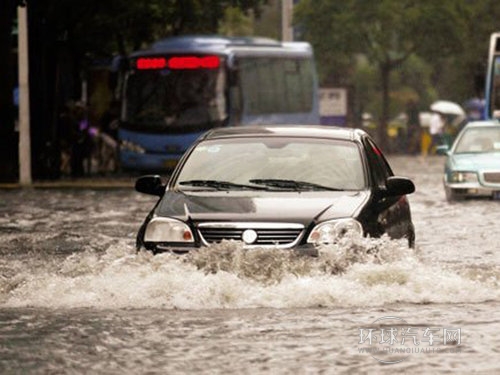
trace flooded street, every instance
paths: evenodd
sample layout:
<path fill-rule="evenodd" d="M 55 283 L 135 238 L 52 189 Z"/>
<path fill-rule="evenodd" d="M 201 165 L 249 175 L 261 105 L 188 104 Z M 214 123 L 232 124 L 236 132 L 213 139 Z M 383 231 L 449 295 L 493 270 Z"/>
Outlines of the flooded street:
<path fill-rule="evenodd" d="M 418 191 L 409 197 L 416 231 L 416 250 L 408 250 L 404 244 L 384 238 L 375 240 L 365 239 L 323 248 L 318 258 L 300 257 L 285 251 L 259 250 L 244 252 L 235 244 L 227 243 L 187 256 L 135 254 L 135 237 L 138 227 L 155 201 L 154 197 L 138 194 L 133 189 L 99 190 L 44 189 L 0 190 L 0 373 L 186 373 L 310 374 L 365 373 L 500 373 L 500 259 L 499 242 L 500 202 L 484 200 L 447 204 L 441 182 L 444 159 L 435 156 L 425 159 L 395 156 L 390 161 L 395 173 L 412 178 Z M 394 342 L 385 336 L 392 328 L 398 330 Z M 377 335 L 370 343 L 370 331 Z M 399 345 L 404 335 L 408 341 Z"/>

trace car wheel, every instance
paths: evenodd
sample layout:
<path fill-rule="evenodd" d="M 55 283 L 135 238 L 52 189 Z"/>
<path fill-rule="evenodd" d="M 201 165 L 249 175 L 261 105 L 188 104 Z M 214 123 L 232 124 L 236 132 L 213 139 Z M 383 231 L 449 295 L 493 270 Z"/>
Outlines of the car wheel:
<path fill-rule="evenodd" d="M 456 201 L 460 201 L 464 200 L 464 195 L 461 194 L 457 194 L 454 190 L 449 188 L 445 188 L 445 190 L 446 200 L 451 203 L 452 202 Z"/>
<path fill-rule="evenodd" d="M 415 247 L 415 233 L 412 231 L 408 236 L 408 246 L 410 249 L 414 249 Z"/>

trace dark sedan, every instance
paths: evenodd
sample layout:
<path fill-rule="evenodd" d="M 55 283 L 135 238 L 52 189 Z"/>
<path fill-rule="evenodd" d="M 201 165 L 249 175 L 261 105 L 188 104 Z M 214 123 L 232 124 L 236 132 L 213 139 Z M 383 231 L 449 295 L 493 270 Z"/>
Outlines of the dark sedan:
<path fill-rule="evenodd" d="M 197 140 L 179 162 L 166 185 L 158 175 L 143 176 L 136 181 L 136 191 L 161 197 L 140 228 L 137 238 L 137 249 L 145 248 L 155 253 L 165 251 L 184 252 L 228 240 L 240 241 L 247 248 L 257 247 L 288 248 L 313 254 L 318 245 L 334 243 L 344 236 L 363 236 L 379 237 L 384 234 L 396 239 L 406 238 L 410 247 L 414 245 L 415 235 L 407 195 L 415 191 L 414 183 L 407 178 L 395 176 L 382 153 L 368 134 L 359 129 L 318 126 L 300 126 L 260 125 L 229 128 L 220 128 L 210 131 Z"/>

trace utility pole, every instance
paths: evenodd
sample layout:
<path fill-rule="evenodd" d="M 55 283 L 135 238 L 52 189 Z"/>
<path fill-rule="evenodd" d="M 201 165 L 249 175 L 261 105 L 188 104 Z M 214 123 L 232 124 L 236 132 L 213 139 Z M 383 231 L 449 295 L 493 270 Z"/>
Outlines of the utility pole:
<path fill-rule="evenodd" d="M 282 0 L 282 41 L 286 42 L 289 41 L 293 41 L 293 29 L 291 25 L 292 21 L 293 13 L 293 0 Z"/>
<path fill-rule="evenodd" d="M 18 18 L 18 61 L 19 101 L 19 181 L 21 185 L 32 185 L 31 161 L 30 117 L 29 86 L 29 70 L 28 47 L 28 32 L 27 9 L 27 5 L 22 6 L 18 6 L 17 12 Z"/>

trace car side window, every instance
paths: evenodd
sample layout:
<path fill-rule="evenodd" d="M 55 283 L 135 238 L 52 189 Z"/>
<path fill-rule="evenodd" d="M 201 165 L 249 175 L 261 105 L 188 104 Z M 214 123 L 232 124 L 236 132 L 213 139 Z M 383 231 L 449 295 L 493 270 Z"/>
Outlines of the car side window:
<path fill-rule="evenodd" d="M 377 186 L 384 187 L 387 178 L 393 175 L 392 171 L 389 166 L 387 162 L 380 149 L 376 146 L 374 142 L 369 139 L 365 139 L 365 147 L 369 164 L 370 164 L 370 172 L 372 176 L 373 180 Z"/>

